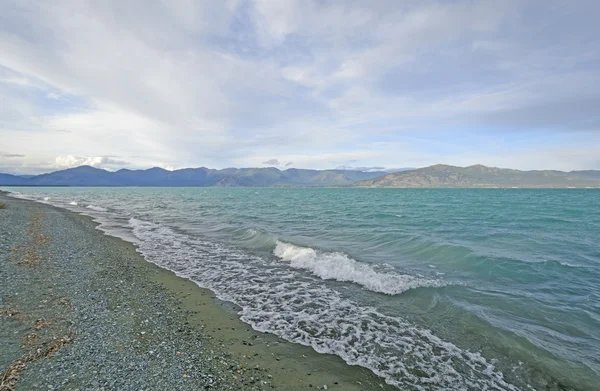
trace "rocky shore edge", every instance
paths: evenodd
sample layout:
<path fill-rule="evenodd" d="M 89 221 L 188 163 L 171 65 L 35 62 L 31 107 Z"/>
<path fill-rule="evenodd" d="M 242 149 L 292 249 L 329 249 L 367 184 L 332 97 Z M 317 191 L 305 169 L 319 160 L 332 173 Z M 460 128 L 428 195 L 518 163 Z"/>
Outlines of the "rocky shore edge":
<path fill-rule="evenodd" d="M 336 356 L 319 354 L 310 348 L 290 343 L 274 336 L 255 331 L 238 319 L 236 306 L 217 300 L 210 291 L 144 260 L 132 244 L 99 232 L 91 218 L 51 206 L 12 198 L 0 193 L 0 201 L 7 206 L 0 211 L 0 279 L 4 282 L 0 288 L 0 390 L 168 390 L 267 390 L 277 388 L 288 390 L 324 389 L 355 390 L 390 390 L 394 389 L 367 369 L 349 366 Z"/>

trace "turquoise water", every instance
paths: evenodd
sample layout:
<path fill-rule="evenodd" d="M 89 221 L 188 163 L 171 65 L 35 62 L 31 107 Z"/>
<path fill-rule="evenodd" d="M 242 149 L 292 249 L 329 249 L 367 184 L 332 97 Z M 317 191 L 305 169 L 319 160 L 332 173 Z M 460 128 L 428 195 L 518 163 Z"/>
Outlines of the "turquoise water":
<path fill-rule="evenodd" d="M 20 195 L 95 216 L 104 231 L 135 242 L 147 259 L 213 290 L 221 298 L 237 303 L 242 309 L 239 315 L 257 330 L 273 333 L 294 342 L 312 346 L 319 352 L 337 354 L 350 363 L 367 367 L 401 389 L 600 390 L 600 192 L 592 189 L 303 189 L 251 188 L 12 188 Z"/>

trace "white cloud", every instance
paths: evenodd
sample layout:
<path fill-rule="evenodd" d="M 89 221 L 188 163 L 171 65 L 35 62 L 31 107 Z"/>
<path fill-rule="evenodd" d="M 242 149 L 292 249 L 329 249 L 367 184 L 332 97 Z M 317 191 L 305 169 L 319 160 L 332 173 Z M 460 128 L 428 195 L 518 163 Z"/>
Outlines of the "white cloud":
<path fill-rule="evenodd" d="M 65 156 L 60 156 L 56 157 L 53 167 L 57 169 L 64 169 L 76 167 L 84 165 L 88 165 L 97 168 L 103 168 L 113 166 L 121 166 L 128 165 L 128 162 L 110 157 L 103 156 L 87 157 L 76 156 L 70 155 Z"/>
<path fill-rule="evenodd" d="M 595 131 L 600 127 L 597 111 L 600 95 L 592 89 L 600 80 L 594 65 L 600 58 L 593 32 L 599 32 L 592 17 L 596 4 L 565 5 L 569 13 L 550 7 L 541 11 L 542 19 L 531 17 L 527 1 L 433 1 L 266 1 L 194 1 L 104 2 L 61 0 L 43 3 L 11 2 L 0 4 L 0 11 L 9 22 L 0 26 L 0 146 L 9 153 L 16 151 L 26 154 L 23 165 L 53 168 L 56 156 L 122 156 L 134 166 L 159 165 L 164 167 L 258 165 L 278 155 L 279 162 L 294 161 L 297 166 L 317 167 L 347 165 L 346 160 L 357 154 L 361 165 L 411 166 L 441 159 L 461 159 L 461 155 L 452 155 L 450 135 L 456 132 L 488 132 L 501 141 L 508 136 L 520 142 L 510 131 L 529 132 L 543 130 L 551 135 L 573 129 Z M 440 138 L 439 150 L 429 150 L 410 139 L 417 134 Z M 594 136 L 573 132 L 572 146 L 596 142 Z M 544 154 L 545 165 L 554 162 Z M 477 147 L 466 152 L 476 156 Z M 394 149 L 401 143 L 403 154 Z"/>
<path fill-rule="evenodd" d="M 61 95 L 53 92 L 50 92 L 45 96 L 49 99 L 59 100 L 61 97 Z"/>

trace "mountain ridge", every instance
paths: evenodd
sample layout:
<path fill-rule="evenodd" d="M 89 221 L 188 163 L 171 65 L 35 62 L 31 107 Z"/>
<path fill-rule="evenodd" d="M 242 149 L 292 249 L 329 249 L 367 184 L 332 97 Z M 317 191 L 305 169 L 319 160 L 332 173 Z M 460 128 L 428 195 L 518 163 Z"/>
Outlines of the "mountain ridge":
<path fill-rule="evenodd" d="M 571 171 L 567 172 L 555 170 L 532 170 L 528 171 L 484 166 L 480 164 L 464 167 L 441 164 L 431 166 L 408 171 L 387 174 L 383 176 L 356 182 L 350 186 L 357 187 L 430 188 L 442 187 L 475 188 L 490 188 L 499 187 L 503 188 L 518 187 L 545 188 L 594 187 L 600 187 L 600 171 L 594 170 Z"/>
<path fill-rule="evenodd" d="M 171 171 L 156 167 L 140 170 L 121 169 L 113 172 L 88 166 L 76 167 L 38 175 L 28 178 L 7 174 L 0 174 L 0 185 L 11 186 L 125 186 L 206 187 L 213 186 L 230 187 L 234 186 L 257 187 L 261 186 L 272 187 L 299 187 L 347 186 L 359 180 L 370 179 L 387 173 L 383 171 L 366 172 L 351 170 L 315 170 L 291 168 L 284 170 L 280 170 L 274 167 L 254 168 L 227 168 L 219 170 L 204 167 L 194 168 L 187 168 Z"/>
<path fill-rule="evenodd" d="M 484 166 L 480 164 L 464 167 L 441 164 L 437 164 L 432 166 L 392 173 L 384 171 L 364 171 L 341 169 L 320 170 L 291 168 L 282 171 L 274 167 L 209 169 L 205 167 L 187 168 L 171 171 L 156 167 L 139 170 L 132 170 L 124 168 L 114 172 L 88 166 L 82 166 L 34 176 L 23 176 L 0 173 L 0 185 L 9 186 L 85 186 L 194 187 L 309 187 L 398 187 L 402 188 L 449 187 L 481 188 L 498 187 L 508 188 L 513 187 L 553 188 L 582 187 L 600 187 L 600 170 L 583 170 L 566 172 L 555 170 L 532 170 L 528 171 Z"/>

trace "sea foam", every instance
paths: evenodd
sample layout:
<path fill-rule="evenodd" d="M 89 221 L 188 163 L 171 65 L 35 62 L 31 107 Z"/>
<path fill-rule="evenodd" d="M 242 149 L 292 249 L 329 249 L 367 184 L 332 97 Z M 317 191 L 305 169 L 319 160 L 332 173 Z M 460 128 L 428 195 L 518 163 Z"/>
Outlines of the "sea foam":
<path fill-rule="evenodd" d="M 140 239 L 138 250 L 150 261 L 213 291 L 219 299 L 232 302 L 240 306 L 241 319 L 259 331 L 272 333 L 289 341 L 310 346 L 319 353 L 335 354 L 351 365 L 358 365 L 368 368 L 391 384 L 401 388 L 415 390 L 446 389 L 509 390 L 514 391 L 519 389 L 507 382 L 499 371 L 479 353 L 466 351 L 433 335 L 429 330 L 417 327 L 401 318 L 388 316 L 371 307 L 359 305 L 325 284 L 322 279 L 295 272 L 280 261 L 271 261 L 228 246 L 179 233 L 163 225 L 133 218 L 128 221 L 136 237 Z M 308 249 L 295 250 L 291 247 L 283 245 L 278 248 L 283 253 L 311 253 Z"/>
<path fill-rule="evenodd" d="M 77 206 L 79 204 L 75 201 L 71 201 L 70 203 L 69 201 L 69 205 Z"/>
<path fill-rule="evenodd" d="M 336 252 L 321 252 L 309 247 L 302 247 L 281 241 L 277 241 L 276 247 L 273 251 L 274 255 L 287 262 L 294 268 L 308 270 L 313 274 L 325 280 L 331 279 L 344 282 L 352 282 L 358 284 L 371 291 L 392 295 L 400 294 L 410 289 L 422 287 L 437 287 L 445 285 L 441 280 L 422 278 L 391 272 L 383 273 L 374 269 L 371 265 L 354 260 L 344 253 Z"/>
<path fill-rule="evenodd" d="M 108 210 L 102 207 L 96 206 L 92 204 L 90 204 L 85 207 L 87 208 L 96 211 L 101 212 L 105 212 Z"/>

